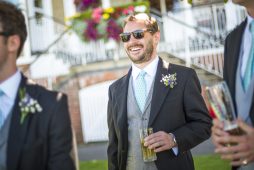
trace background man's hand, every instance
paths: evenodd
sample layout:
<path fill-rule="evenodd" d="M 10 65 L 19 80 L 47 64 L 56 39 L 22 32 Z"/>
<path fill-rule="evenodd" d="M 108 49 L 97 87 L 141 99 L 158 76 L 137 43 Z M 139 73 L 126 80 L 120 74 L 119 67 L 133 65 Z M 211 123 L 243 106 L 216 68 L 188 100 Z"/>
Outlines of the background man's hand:
<path fill-rule="evenodd" d="M 223 122 L 222 122 L 217 119 L 213 119 L 212 133 L 211 138 L 212 136 L 212 141 L 216 148 L 224 147 L 223 143 L 225 143 L 225 136 L 226 138 L 229 134 L 223 130 Z"/>
<path fill-rule="evenodd" d="M 215 120 L 212 129 L 212 135 L 213 143 L 214 143 L 216 147 L 215 152 L 219 154 L 220 154 L 222 159 L 230 160 L 232 165 L 236 165 L 235 166 L 249 163 L 254 161 L 254 128 L 248 125 L 241 120 L 238 120 L 238 124 L 241 129 L 245 132 L 245 134 L 240 136 L 232 136 L 225 132 L 221 132 L 221 122 L 217 122 L 217 120 Z M 225 146 L 221 144 L 223 143 L 235 143 L 236 145 L 229 146 Z"/>

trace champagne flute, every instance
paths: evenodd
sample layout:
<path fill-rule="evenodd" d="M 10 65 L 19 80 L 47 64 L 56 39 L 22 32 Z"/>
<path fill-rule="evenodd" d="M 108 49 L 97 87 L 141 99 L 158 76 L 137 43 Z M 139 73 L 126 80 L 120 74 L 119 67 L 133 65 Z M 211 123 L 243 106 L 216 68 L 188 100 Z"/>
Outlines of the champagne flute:
<path fill-rule="evenodd" d="M 154 149 L 150 149 L 146 146 L 144 146 L 144 141 L 145 137 L 146 137 L 153 133 L 153 128 L 143 128 L 139 130 L 140 135 L 141 149 L 144 163 L 145 162 L 151 162 L 157 160 L 157 157 L 155 151 L 154 153 Z"/>
<path fill-rule="evenodd" d="M 236 119 L 235 111 L 230 92 L 227 85 L 225 81 L 222 81 L 212 86 L 206 87 L 205 91 L 210 107 L 210 108 L 215 115 L 219 120 L 224 122 L 224 130 L 228 132 L 229 134 L 234 135 L 241 135 L 245 133 L 239 128 L 237 124 Z M 235 144 L 230 143 L 229 146 Z"/>

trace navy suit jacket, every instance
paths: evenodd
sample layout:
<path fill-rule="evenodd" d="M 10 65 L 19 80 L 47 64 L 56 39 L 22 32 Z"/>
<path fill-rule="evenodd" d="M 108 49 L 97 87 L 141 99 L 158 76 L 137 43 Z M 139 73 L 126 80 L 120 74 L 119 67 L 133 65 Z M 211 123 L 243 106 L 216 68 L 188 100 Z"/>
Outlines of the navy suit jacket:
<path fill-rule="evenodd" d="M 224 70 L 223 74 L 224 78 L 227 83 L 229 87 L 230 93 L 231 93 L 234 104 L 235 104 L 235 100 L 236 74 L 238 63 L 240 59 L 241 44 L 245 27 L 247 23 L 247 19 L 244 21 L 231 32 L 227 37 L 225 41 L 224 63 Z M 250 111 L 250 116 L 253 124 L 254 122 L 254 97 L 253 95 L 252 103 Z"/>
<path fill-rule="evenodd" d="M 19 89 L 26 89 L 26 93 L 30 95 L 34 99 L 36 99 L 43 109 L 41 112 L 36 112 L 33 114 L 29 113 L 22 124 L 20 123 L 21 115 L 19 104 L 20 98 L 19 94 L 17 94 L 11 119 L 7 148 L 7 170 L 75 170 L 74 165 L 70 155 L 72 144 L 72 137 L 71 126 L 66 95 L 59 93 L 49 91 L 42 87 L 29 82 L 27 78 L 22 75 L 22 77 Z"/>

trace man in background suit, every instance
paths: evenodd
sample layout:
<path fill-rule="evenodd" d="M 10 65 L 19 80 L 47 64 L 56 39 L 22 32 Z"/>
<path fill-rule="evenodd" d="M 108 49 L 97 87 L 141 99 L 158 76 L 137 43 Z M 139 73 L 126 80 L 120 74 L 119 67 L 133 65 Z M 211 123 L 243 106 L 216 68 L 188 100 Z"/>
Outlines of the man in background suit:
<path fill-rule="evenodd" d="M 63 94 L 49 91 L 42 87 L 34 84 L 27 79 L 17 68 L 16 61 L 22 50 L 27 34 L 24 16 L 21 11 L 11 4 L 0 0 L 0 137 L 0 170 L 74 170 L 74 164 L 70 157 L 71 146 L 72 142 L 71 124 L 67 104 L 67 97 Z"/>
<path fill-rule="evenodd" d="M 201 89 L 199 81 L 195 72 L 193 69 L 180 66 L 165 62 L 161 58 L 157 56 L 156 48 L 160 39 L 160 32 L 156 20 L 144 13 L 136 14 L 126 18 L 124 24 L 123 32 L 120 36 L 127 54 L 132 62 L 132 66 L 127 75 L 121 78 L 112 84 L 109 89 L 108 116 L 109 138 L 109 143 L 107 152 L 108 156 L 108 166 L 109 170 L 139 170 L 143 169 L 156 170 L 194 170 L 194 165 L 190 149 L 207 139 L 210 135 L 211 120 L 201 94 Z M 153 127 L 154 133 L 145 139 L 145 145 L 152 149 L 157 153 L 157 160 L 154 162 L 144 163 L 142 158 L 139 134 L 139 127 Z M 142 96 L 140 96 L 141 91 L 144 91 Z M 140 79 L 144 83 L 140 85 Z"/>
<path fill-rule="evenodd" d="M 234 167 L 233 169 L 250 170 L 254 170 L 254 130 L 253 126 L 254 122 L 254 101 L 253 96 L 254 92 L 254 78 L 253 74 L 254 70 L 254 0 L 233 0 L 233 2 L 239 5 L 244 6 L 247 10 L 247 18 L 228 35 L 225 42 L 224 65 L 224 78 L 228 85 L 231 93 L 236 110 L 237 116 L 239 118 L 238 123 L 240 128 L 244 130 L 245 134 L 241 136 L 232 136 L 227 133 L 223 131 L 223 123 L 215 119 L 214 124 L 212 128 L 212 136 L 213 142 L 216 147 L 215 151 L 221 155 L 222 159 L 230 160 Z M 234 146 L 226 147 L 222 144 L 230 142 L 237 143 Z"/>

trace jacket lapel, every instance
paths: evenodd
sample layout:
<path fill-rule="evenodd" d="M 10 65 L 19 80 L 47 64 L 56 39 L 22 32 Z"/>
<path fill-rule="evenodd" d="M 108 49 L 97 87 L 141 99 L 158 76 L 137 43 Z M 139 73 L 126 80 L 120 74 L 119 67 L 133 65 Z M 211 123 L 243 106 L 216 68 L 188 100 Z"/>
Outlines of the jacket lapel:
<path fill-rule="evenodd" d="M 114 107 L 117 107 L 116 112 L 115 111 L 117 123 L 121 133 L 123 140 L 122 139 L 124 149 L 127 149 L 128 143 L 128 134 L 127 115 L 127 98 L 129 81 L 131 74 L 131 69 L 130 69 L 126 77 L 123 78 L 120 85 L 118 87 L 115 92 L 117 105 Z"/>
<path fill-rule="evenodd" d="M 166 62 L 159 58 L 159 61 L 155 78 L 154 83 L 154 87 L 152 99 L 151 104 L 151 109 L 149 121 L 148 126 L 150 127 L 158 114 L 163 103 L 165 99 L 165 98 L 168 94 L 170 87 L 166 87 L 162 82 L 160 82 L 162 78 L 162 75 L 174 74 L 169 71 L 168 69 L 169 67 L 169 63 Z"/>
<path fill-rule="evenodd" d="M 19 91 L 18 91 L 12 111 L 12 114 L 10 126 L 8 139 L 7 154 L 7 169 L 10 170 L 14 170 L 18 169 L 18 165 L 22 148 L 23 144 L 24 144 L 27 133 L 29 122 L 29 114 L 26 118 L 22 125 L 20 122 L 21 114 L 19 104 L 20 99 L 19 95 Z M 26 93 L 29 93 L 29 96 L 34 91 L 28 87 L 26 83 L 27 83 L 27 78 L 26 78 L 22 75 L 21 83 L 20 84 L 19 89 L 24 88 L 26 88 Z"/>
<path fill-rule="evenodd" d="M 253 126 L 254 124 L 254 94 L 253 94 L 251 107 L 250 112 L 250 117 L 252 121 Z"/>
<path fill-rule="evenodd" d="M 230 61 L 231 59 L 231 69 L 229 77 L 232 82 L 228 84 L 230 90 L 232 95 L 233 101 L 235 101 L 235 91 L 236 73 L 240 56 L 241 45 L 244 29 L 247 22 L 247 18 L 240 26 L 236 31 L 235 36 L 233 40 L 234 43 L 231 42 L 230 44 L 233 45 L 233 44 L 235 45 L 231 47 L 230 52 L 228 52 L 228 57 L 230 57 L 231 58 L 227 60 Z"/>

